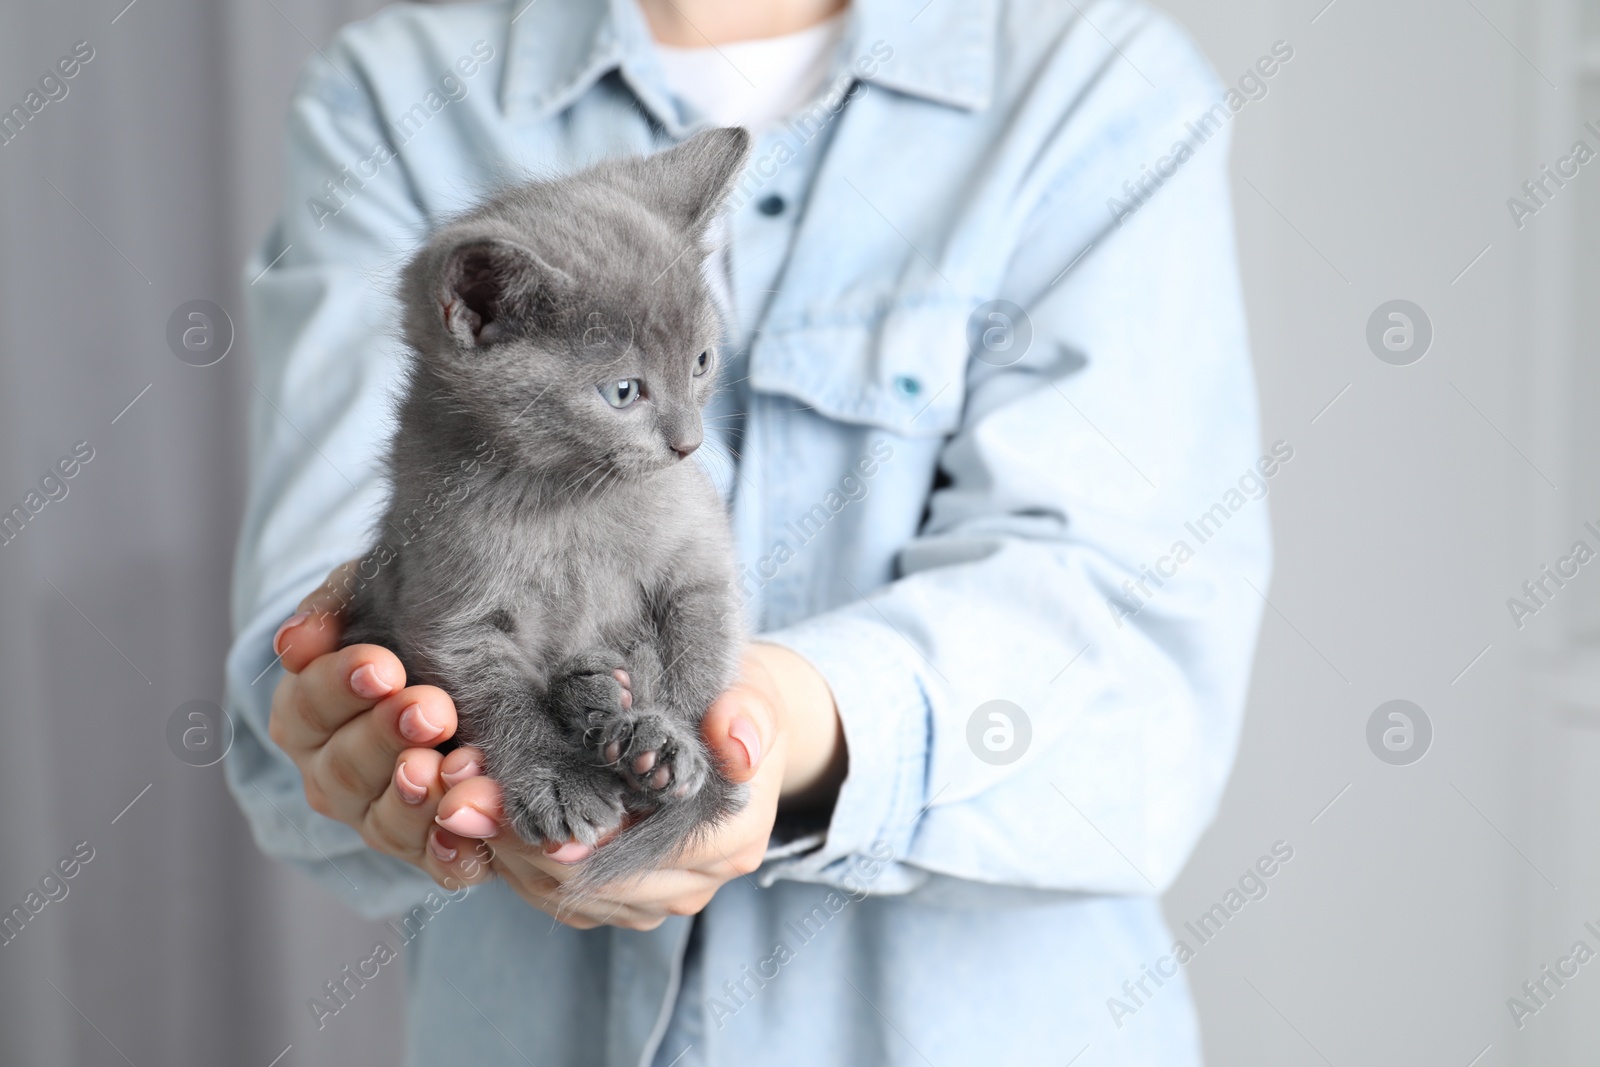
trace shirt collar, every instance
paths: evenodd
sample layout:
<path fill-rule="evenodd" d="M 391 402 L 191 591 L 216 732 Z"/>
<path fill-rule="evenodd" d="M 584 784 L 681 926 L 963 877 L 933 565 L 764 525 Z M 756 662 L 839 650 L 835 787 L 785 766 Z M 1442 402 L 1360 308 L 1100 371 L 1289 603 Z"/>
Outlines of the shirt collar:
<path fill-rule="evenodd" d="M 975 110 L 986 109 L 992 98 L 997 44 L 998 16 L 996 0 L 853 0 L 851 59 L 891 53 L 865 81 L 948 105 Z"/>
<path fill-rule="evenodd" d="M 644 107 L 674 134 L 684 133 L 684 120 L 666 86 L 645 19 L 633 0 L 511 0 L 506 74 L 502 86 L 502 106 L 508 117 L 542 119 L 566 107 L 612 70 L 617 70 Z M 853 70 L 860 60 L 877 60 L 863 81 L 960 108 L 983 109 L 990 102 L 994 80 L 997 22 L 996 0 L 852 0 L 844 57 Z"/>

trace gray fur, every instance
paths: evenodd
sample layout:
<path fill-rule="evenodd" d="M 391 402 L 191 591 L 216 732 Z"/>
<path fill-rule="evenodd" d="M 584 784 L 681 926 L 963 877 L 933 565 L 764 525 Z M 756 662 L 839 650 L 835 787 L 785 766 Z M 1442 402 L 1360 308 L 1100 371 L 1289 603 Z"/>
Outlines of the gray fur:
<path fill-rule="evenodd" d="M 646 159 L 611 160 L 562 179 L 506 189 L 437 231 L 402 274 L 403 330 L 414 357 L 387 463 L 392 497 L 349 607 L 345 642 L 383 644 L 401 657 L 411 684 L 437 684 L 455 699 L 460 719 L 457 740 L 484 750 L 487 773 L 502 785 L 509 825 L 526 841 L 597 841 L 627 818 L 644 818 L 597 851 L 573 883 L 579 890 L 638 875 L 664 861 L 743 803 L 743 791 L 720 775 L 698 734 L 704 711 L 736 677 L 741 637 L 730 537 L 721 500 L 698 466 L 682 458 L 702 441 L 701 408 L 712 393 L 720 325 L 701 276 L 704 234 L 749 153 L 746 131 L 720 128 Z M 643 397 L 618 410 L 601 397 L 603 383 L 642 379 Z M 632 707 L 626 710 L 617 667 L 630 676 Z M 647 753 L 656 765 L 634 771 Z M 695 375 L 703 351 L 711 364 Z"/>

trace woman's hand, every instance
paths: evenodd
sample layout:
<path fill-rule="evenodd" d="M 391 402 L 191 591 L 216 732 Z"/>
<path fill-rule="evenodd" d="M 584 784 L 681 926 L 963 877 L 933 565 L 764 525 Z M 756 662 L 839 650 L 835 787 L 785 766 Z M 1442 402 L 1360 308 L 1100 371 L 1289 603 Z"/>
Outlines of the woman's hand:
<path fill-rule="evenodd" d="M 417 866 L 447 888 L 458 888 L 463 860 L 460 856 L 448 867 L 426 848 L 438 804 L 452 782 L 440 776 L 441 755 L 431 747 L 455 734 L 457 719 L 452 699 L 436 686 L 405 686 L 405 671 L 393 652 L 371 644 L 340 648 L 342 602 L 335 590 L 351 563 L 332 572 L 326 584 L 302 601 L 297 613 L 281 626 L 273 642 L 286 670 L 275 691 L 269 723 L 269 736 L 300 768 L 309 805 L 314 811 L 354 827 L 369 847 Z"/>
<path fill-rule="evenodd" d="M 450 696 L 434 686 L 405 686 L 405 671 L 394 653 L 373 644 L 340 648 L 343 602 L 336 592 L 352 563 L 336 569 L 277 632 L 273 642 L 286 670 L 274 694 L 268 734 L 300 768 L 310 808 L 355 828 L 369 847 L 412 864 L 450 890 L 501 876 L 527 901 L 574 927 L 585 929 L 607 923 L 639 929 L 655 928 L 670 914 L 696 914 L 730 878 L 747 875 L 761 864 L 778 808 L 830 807 L 846 768 L 844 741 L 831 693 L 822 677 L 800 656 L 780 646 L 757 644 L 747 649 L 741 680 L 713 704 L 702 723 L 702 736 L 727 777 L 750 785 L 748 804 L 701 846 L 685 853 L 671 866 L 575 907 L 559 890 L 590 850 L 572 841 L 549 850 L 527 844 L 502 826 L 499 786 L 483 775 L 481 753 L 465 746 L 443 757 L 432 747 L 455 735 L 457 714 Z"/>
<path fill-rule="evenodd" d="M 453 785 L 438 806 L 440 831 L 430 842 L 435 858 L 460 882 L 472 884 L 498 873 L 525 901 L 580 930 L 608 924 L 644 930 L 658 926 L 667 916 L 697 914 L 725 882 L 751 873 L 761 864 L 779 807 L 830 805 L 845 771 L 845 751 L 834 702 L 825 681 L 801 656 L 779 646 L 755 644 L 746 653 L 742 679 L 711 706 L 702 724 L 702 735 L 728 779 L 749 783 L 748 804 L 705 842 L 681 855 L 671 866 L 574 904 L 561 890 L 590 849 L 571 841 L 550 850 L 526 844 L 503 827 L 499 785 L 482 775 L 480 753 L 465 747 L 446 756 L 440 772 Z M 491 854 L 487 871 L 478 861 L 485 843 Z"/>

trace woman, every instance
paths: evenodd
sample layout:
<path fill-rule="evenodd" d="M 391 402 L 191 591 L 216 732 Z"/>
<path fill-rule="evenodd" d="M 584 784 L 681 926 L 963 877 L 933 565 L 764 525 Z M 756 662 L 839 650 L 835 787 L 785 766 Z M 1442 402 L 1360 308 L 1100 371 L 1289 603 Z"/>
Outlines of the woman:
<path fill-rule="evenodd" d="M 230 705 L 243 724 L 228 771 L 263 849 L 303 868 L 368 915 L 404 914 L 388 952 L 410 956 L 410 1062 L 647 1065 L 1000 1063 L 1197 1064 L 1200 1044 L 1187 988 L 1158 904 L 1215 809 L 1236 741 L 1269 553 L 1264 509 L 1244 507 L 1196 537 L 1186 525 L 1261 461 L 1229 213 L 1225 128 L 1202 138 L 1185 126 L 1214 107 L 1222 90 L 1182 33 L 1150 10 L 1120 0 L 1078 7 L 1020 0 L 746 0 L 499 0 L 442 7 L 398 6 L 347 30 L 309 65 L 292 104 L 286 207 L 248 271 L 259 364 L 253 483 L 237 569 Z M 383 495 L 378 462 L 401 361 L 388 282 L 428 227 L 497 181 L 665 147 L 706 125 L 732 122 L 758 134 L 713 270 L 730 328 L 717 477 L 737 538 L 752 644 L 742 680 L 706 716 L 704 738 L 754 799 L 705 849 L 579 910 L 563 910 L 558 886 L 587 855 L 579 844 L 533 849 L 499 826 L 498 792 L 467 749 L 437 753 L 456 725 L 449 693 L 410 685 L 392 653 L 370 645 L 338 650 L 337 599 L 318 580 L 364 548 Z M 342 1006 L 333 991 L 310 1008 L 320 1019 Z"/>

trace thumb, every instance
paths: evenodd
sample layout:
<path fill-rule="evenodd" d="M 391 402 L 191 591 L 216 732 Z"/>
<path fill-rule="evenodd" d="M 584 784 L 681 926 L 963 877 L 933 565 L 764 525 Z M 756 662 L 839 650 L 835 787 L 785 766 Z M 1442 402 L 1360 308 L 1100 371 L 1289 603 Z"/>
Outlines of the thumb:
<path fill-rule="evenodd" d="M 753 688 L 740 684 L 726 692 L 710 706 L 701 724 L 702 737 L 725 777 L 736 783 L 743 783 L 754 777 L 764 758 L 772 750 L 776 734 L 776 714 L 769 700 Z"/>
<path fill-rule="evenodd" d="M 273 652 L 281 658 L 284 667 L 288 672 L 298 674 L 313 660 L 338 649 L 342 645 L 343 613 L 357 575 L 359 559 L 349 561 L 333 569 L 323 584 L 303 599 L 292 616 L 281 624 L 272 639 Z"/>

